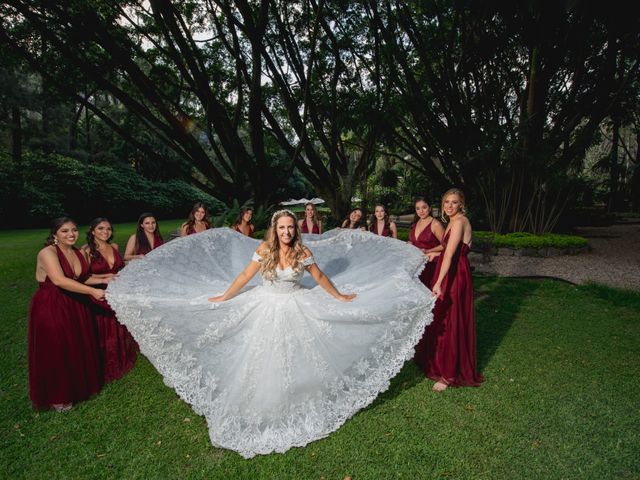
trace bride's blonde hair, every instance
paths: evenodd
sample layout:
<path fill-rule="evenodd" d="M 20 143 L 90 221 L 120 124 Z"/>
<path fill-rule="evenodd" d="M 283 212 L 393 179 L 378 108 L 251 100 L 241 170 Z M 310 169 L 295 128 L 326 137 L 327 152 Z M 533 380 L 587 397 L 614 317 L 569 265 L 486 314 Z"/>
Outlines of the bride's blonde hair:
<path fill-rule="evenodd" d="M 261 263 L 261 273 L 263 277 L 268 280 L 274 280 L 276 276 L 275 271 L 279 264 L 280 256 L 280 245 L 277 233 L 276 226 L 279 219 L 287 216 L 293 220 L 295 230 L 294 235 L 289 245 L 290 248 L 286 257 L 288 263 L 297 274 L 304 269 L 302 262 L 306 255 L 302 242 L 301 232 L 295 214 L 288 210 L 279 210 L 274 213 L 271 220 L 269 237 L 266 243 L 267 249 L 266 254 Z"/>

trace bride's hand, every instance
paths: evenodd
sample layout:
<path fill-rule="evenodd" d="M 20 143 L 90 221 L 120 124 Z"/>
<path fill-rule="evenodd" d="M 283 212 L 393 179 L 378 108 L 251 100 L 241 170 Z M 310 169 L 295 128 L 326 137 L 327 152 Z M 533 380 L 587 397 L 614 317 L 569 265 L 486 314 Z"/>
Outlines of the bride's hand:
<path fill-rule="evenodd" d="M 352 293 L 350 294 L 342 294 L 337 298 L 341 301 L 345 302 L 349 302 L 353 300 L 357 295 L 356 293 Z"/>
<path fill-rule="evenodd" d="M 210 302 L 217 303 L 224 301 L 223 295 L 221 295 L 217 296 L 208 298 L 209 303 Z"/>

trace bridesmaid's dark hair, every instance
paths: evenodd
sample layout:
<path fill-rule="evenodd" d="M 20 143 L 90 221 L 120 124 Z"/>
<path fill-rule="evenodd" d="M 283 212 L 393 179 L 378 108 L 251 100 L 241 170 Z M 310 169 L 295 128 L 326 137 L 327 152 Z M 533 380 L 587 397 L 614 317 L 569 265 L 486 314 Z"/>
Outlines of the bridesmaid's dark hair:
<path fill-rule="evenodd" d="M 153 250 L 151 245 L 150 245 L 143 228 L 142 224 L 146 218 L 153 217 L 156 221 L 156 228 L 154 232 L 154 236 L 160 238 L 160 240 L 164 240 L 162 238 L 157 220 L 154 214 L 149 212 L 145 212 L 140 215 L 138 219 L 136 230 L 136 245 L 135 252 L 136 254 L 140 251 L 141 247 L 149 251 Z"/>
<path fill-rule="evenodd" d="M 184 224 L 187 228 L 194 227 L 195 223 L 195 214 L 198 209 L 202 208 L 205 213 L 203 220 L 205 224 L 207 229 L 211 228 L 211 223 L 208 210 L 205 204 L 201 202 L 196 202 L 193 206 L 188 216 L 187 220 Z"/>
<path fill-rule="evenodd" d="M 45 241 L 44 246 L 54 245 L 55 241 L 55 235 L 58 230 L 66 223 L 73 223 L 77 228 L 77 223 L 69 217 L 63 216 L 64 217 L 59 217 L 52 220 L 49 234 Z"/>
<path fill-rule="evenodd" d="M 385 227 L 389 233 L 390 231 L 390 222 L 389 215 L 387 209 L 385 205 L 381 203 L 377 203 L 374 207 L 374 213 L 371 215 L 370 220 L 369 231 L 373 232 L 377 232 L 377 218 L 375 215 L 375 208 L 379 207 L 383 208 L 385 213 L 384 220 L 384 229 Z"/>
<path fill-rule="evenodd" d="M 348 224 L 347 225 L 347 226 L 342 228 L 357 229 L 358 229 L 362 227 L 366 227 L 366 223 L 362 223 L 365 217 L 363 209 L 359 207 L 356 207 L 351 209 L 349 214 L 343 222 L 342 225 Z M 351 225 L 350 217 L 352 213 L 357 210 L 360 210 L 361 214 L 362 214 L 360 219 L 352 226 Z"/>
<path fill-rule="evenodd" d="M 242 207 L 233 225 L 233 227 L 235 227 L 241 224 L 244 214 L 250 211 L 252 212 L 255 210 L 251 207 Z"/>
<path fill-rule="evenodd" d="M 431 205 L 428 200 L 424 197 L 423 196 L 419 196 L 414 199 L 414 210 L 415 208 L 415 204 L 421 201 L 425 203 L 426 203 L 429 208 L 429 213 L 431 216 L 432 210 Z M 414 213 L 414 215 L 413 224 L 417 223 L 420 218 L 417 214 L 418 213 Z"/>
<path fill-rule="evenodd" d="M 93 260 L 99 257 L 97 246 L 95 241 L 95 237 L 94 233 L 95 229 L 100 223 L 105 222 L 109 223 L 112 229 L 112 233 L 107 242 L 111 243 L 113 236 L 113 226 L 110 221 L 106 218 L 102 217 L 97 217 L 91 221 L 89 225 L 89 229 L 86 235 L 87 243 L 89 247 L 90 252 L 90 256 Z"/>

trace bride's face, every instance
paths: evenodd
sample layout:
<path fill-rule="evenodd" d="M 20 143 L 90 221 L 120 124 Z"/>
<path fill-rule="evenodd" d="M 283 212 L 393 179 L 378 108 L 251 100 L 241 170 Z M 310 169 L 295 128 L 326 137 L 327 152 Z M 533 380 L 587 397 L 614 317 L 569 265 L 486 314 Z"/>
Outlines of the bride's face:
<path fill-rule="evenodd" d="M 288 216 L 283 216 L 277 220 L 275 229 L 279 242 L 286 245 L 290 244 L 293 239 L 295 235 L 295 228 L 296 228 L 294 219 Z"/>

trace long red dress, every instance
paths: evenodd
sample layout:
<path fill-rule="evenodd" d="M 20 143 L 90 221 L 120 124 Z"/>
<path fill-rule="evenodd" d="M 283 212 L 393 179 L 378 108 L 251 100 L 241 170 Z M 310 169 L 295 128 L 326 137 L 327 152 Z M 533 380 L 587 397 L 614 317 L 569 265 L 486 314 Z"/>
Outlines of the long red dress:
<path fill-rule="evenodd" d="M 477 386 L 485 379 L 477 373 L 476 354 L 476 337 L 475 314 L 473 299 L 473 285 L 470 265 L 468 259 L 469 246 L 461 241 L 453 256 L 449 270 L 442 282 L 442 298 L 437 300 L 433 313 L 433 322 L 425 329 L 425 335 L 417 347 L 415 360 L 427 377 L 437 381 L 443 381 L 451 386 Z M 441 254 L 438 258 L 434 279 L 437 280 L 444 256 Z M 443 245 L 446 249 L 449 234 L 448 231 L 443 240 Z"/>
<path fill-rule="evenodd" d="M 250 231 L 248 235 L 247 236 L 251 238 L 253 238 L 254 230 L 254 226 L 252 225 L 250 225 Z M 235 225 L 234 228 L 236 231 L 244 235 L 244 231 L 243 233 L 239 225 Z"/>
<path fill-rule="evenodd" d="M 154 249 L 155 249 L 162 245 L 164 242 L 161 236 L 156 232 L 155 234 L 154 232 L 154 240 L 153 245 L 149 246 L 152 248 L 148 248 L 145 246 L 138 246 L 138 248 L 136 254 L 140 254 L 145 255 L 147 254 Z"/>
<path fill-rule="evenodd" d="M 136 360 L 138 348 L 137 344 L 125 326 L 119 323 L 113 311 L 106 301 L 93 301 L 92 309 L 96 322 L 100 349 L 104 367 L 104 381 L 107 382 L 121 378 L 126 373 L 134 366 Z M 91 274 L 99 274 L 118 273 L 124 266 L 124 262 L 117 248 L 112 247 L 114 256 L 113 266 L 109 266 L 108 261 L 98 252 L 97 258 L 91 258 L 90 269 Z M 104 284 L 95 286 L 104 289 L 108 285 Z"/>
<path fill-rule="evenodd" d="M 309 232 L 306 219 L 305 219 L 302 224 L 301 229 L 301 233 L 306 233 L 319 234 L 320 230 L 318 224 L 314 223 L 311 232 Z"/>
<path fill-rule="evenodd" d="M 416 222 L 411 225 L 409 237 L 410 243 L 420 249 L 429 250 L 438 246 L 440 242 L 433 232 L 432 229 L 432 224 L 433 220 L 421 231 L 418 237 L 415 236 Z M 426 265 L 420 276 L 420 279 L 424 285 L 430 288 L 435 280 L 434 274 L 436 269 L 436 261 L 429 261 Z"/>
<path fill-rule="evenodd" d="M 29 395 L 35 409 L 49 409 L 55 404 L 75 403 L 86 399 L 100 391 L 103 384 L 103 375 L 95 326 L 86 295 L 70 292 L 55 286 L 47 276 L 31 299 L 29 311 L 28 340 L 29 377 Z M 75 278 L 73 269 L 57 245 L 56 250 L 61 267 L 66 277 Z M 77 280 L 82 283 L 89 275 L 89 267 L 81 252 L 73 248 L 82 266 L 82 271 Z"/>
<path fill-rule="evenodd" d="M 372 226 L 371 231 L 372 233 L 383 236 L 388 237 L 392 236 L 391 235 L 390 229 L 388 229 L 386 225 L 383 227 L 382 232 L 378 233 L 378 222 L 376 221 Z"/>

